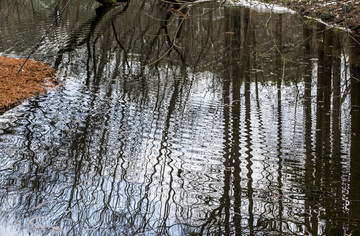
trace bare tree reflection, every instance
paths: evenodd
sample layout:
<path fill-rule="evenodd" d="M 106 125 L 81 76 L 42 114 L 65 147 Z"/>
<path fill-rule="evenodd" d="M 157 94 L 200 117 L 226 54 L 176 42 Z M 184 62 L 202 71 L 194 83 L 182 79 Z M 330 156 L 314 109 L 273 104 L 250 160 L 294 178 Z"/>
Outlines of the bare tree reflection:
<path fill-rule="evenodd" d="M 341 151 L 341 72 L 341 56 L 342 58 L 341 49 L 340 38 L 339 34 L 333 34 L 333 67 L 332 102 L 332 135 L 333 140 L 332 145 L 334 150 L 331 155 L 332 162 L 331 164 L 332 182 L 333 188 L 335 192 L 335 199 L 332 199 L 332 203 L 329 207 L 332 212 L 330 220 L 332 222 L 336 222 L 334 229 L 330 234 L 342 234 L 341 229 L 343 229 L 343 220 L 337 221 L 336 216 L 340 219 L 344 219 L 344 213 L 342 210 L 344 206 L 344 201 L 340 198 L 342 198 L 342 190 L 343 182 L 342 177 L 343 173 L 342 169 L 343 169 L 340 149 Z"/>
<path fill-rule="evenodd" d="M 352 64 L 350 65 L 351 85 L 351 139 L 350 162 L 350 171 L 351 175 L 350 177 L 349 200 L 349 215 L 350 231 L 355 235 L 360 233 L 359 227 L 360 215 L 359 209 L 360 205 L 360 190 L 358 181 L 360 177 L 359 173 L 360 163 L 359 155 L 360 143 L 360 136 L 359 132 L 360 128 L 360 81 L 359 50 L 359 37 L 355 37 L 351 42 L 352 48 L 350 56 Z"/>
<path fill-rule="evenodd" d="M 47 40 L 39 54 L 48 59 L 55 55 L 53 62 L 59 74 L 67 77 L 64 85 L 51 93 L 35 98 L 22 106 L 17 115 L 6 114 L 11 120 L 0 117 L 0 154 L 5 164 L 0 163 L 1 180 L 0 196 L 3 209 L 0 213 L 0 219 L 16 222 L 30 232 L 53 235 L 61 228 L 61 234 L 166 235 L 222 234 L 226 235 L 289 234 L 342 234 L 345 228 L 355 232 L 359 220 L 357 176 L 359 88 L 358 48 L 354 42 L 350 55 L 343 43 L 345 36 L 320 26 L 315 30 L 308 24 L 299 32 L 300 23 L 288 24 L 294 16 L 259 13 L 249 8 L 233 7 L 219 8 L 219 3 L 202 3 L 184 4 L 159 0 L 154 2 L 134 0 L 114 8 L 100 8 L 95 11 L 95 5 L 76 0 L 63 17 L 68 17 Z M 8 2 L 10 8 L 25 10 L 25 2 Z M 34 0 L 33 8 L 23 15 L 29 15 L 40 8 Z M 65 1 L 54 1 L 52 6 L 62 7 Z M 343 109 L 351 99 L 351 111 Z M 351 83 L 346 84 L 346 75 L 351 75 Z M 344 64 L 350 62 L 350 71 Z M 298 100 L 304 104 L 297 108 Z"/>

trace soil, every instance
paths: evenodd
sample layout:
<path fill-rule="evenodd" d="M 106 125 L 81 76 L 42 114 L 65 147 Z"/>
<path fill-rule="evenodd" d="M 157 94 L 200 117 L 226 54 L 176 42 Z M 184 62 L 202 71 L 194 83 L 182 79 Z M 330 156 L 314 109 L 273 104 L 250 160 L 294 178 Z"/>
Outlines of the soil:
<path fill-rule="evenodd" d="M 325 22 L 349 29 L 351 31 L 356 34 L 360 34 L 360 0 L 258 0 L 261 2 L 276 4 L 292 9 L 296 11 L 302 15 L 320 19 Z"/>
<path fill-rule="evenodd" d="M 24 101 L 24 100 L 45 92 L 50 88 L 55 86 L 54 78 L 55 74 L 53 70 L 47 65 L 45 63 L 28 60 L 21 72 L 17 73 L 19 69 L 24 62 L 24 59 L 17 59 L 1 56 L 0 57 L 0 114 Z"/>

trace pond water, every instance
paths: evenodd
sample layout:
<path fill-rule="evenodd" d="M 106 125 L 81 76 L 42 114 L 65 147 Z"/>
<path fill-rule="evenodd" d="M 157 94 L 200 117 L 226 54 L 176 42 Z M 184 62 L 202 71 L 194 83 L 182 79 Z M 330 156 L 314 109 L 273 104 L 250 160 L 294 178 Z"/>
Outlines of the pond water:
<path fill-rule="evenodd" d="M 331 235 L 360 235 L 360 38 L 290 13 L 275 13 L 267 8 L 256 9 L 211 2 L 202 2 L 179 6 L 165 1 L 132 0 L 115 8 L 103 8 L 95 1 L 74 0 L 69 2 L 58 0 L 14 0 L 0 2 L 0 54 L 22 58 L 28 55 L 60 13 L 66 7 L 60 19 L 45 37 L 31 58 L 47 62 L 55 68 L 60 86 L 46 94 L 32 99 L 0 116 L 0 234 L 21 235 Z"/>

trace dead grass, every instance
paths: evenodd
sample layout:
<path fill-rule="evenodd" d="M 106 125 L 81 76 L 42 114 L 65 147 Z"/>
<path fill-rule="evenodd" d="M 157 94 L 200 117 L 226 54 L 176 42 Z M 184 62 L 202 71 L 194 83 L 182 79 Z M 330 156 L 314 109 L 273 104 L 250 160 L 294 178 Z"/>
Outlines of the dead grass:
<path fill-rule="evenodd" d="M 17 105 L 26 99 L 30 98 L 38 94 L 46 92 L 49 88 L 56 86 L 53 80 L 55 76 L 54 71 L 47 65 L 45 63 L 29 60 L 23 68 L 21 72 L 18 75 L 17 72 L 24 61 L 24 59 L 17 59 L 1 56 L 0 57 L 0 114 L 9 109 Z"/>

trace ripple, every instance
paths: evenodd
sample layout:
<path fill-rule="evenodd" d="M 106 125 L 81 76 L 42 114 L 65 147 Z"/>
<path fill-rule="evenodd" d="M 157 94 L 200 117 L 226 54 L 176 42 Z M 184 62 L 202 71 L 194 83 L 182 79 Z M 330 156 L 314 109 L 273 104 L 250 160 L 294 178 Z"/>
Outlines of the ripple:
<path fill-rule="evenodd" d="M 237 26 L 238 14 L 247 14 L 247 9 L 229 9 L 202 3 L 191 8 L 191 17 L 182 23 L 183 33 L 176 38 L 173 33 L 177 31 L 177 20 L 164 24 L 172 5 L 163 2 L 160 7 L 134 0 L 125 9 L 123 5 L 101 14 L 96 1 L 86 2 L 72 1 L 69 8 L 42 43 L 33 58 L 50 62 L 56 68 L 60 86 L 47 94 L 37 96 L 0 116 L 0 191 L 1 207 L 0 218 L 19 223 L 21 229 L 32 234 L 37 231 L 30 228 L 42 226 L 40 233 L 54 235 L 58 226 L 62 234 L 106 234 L 189 235 L 193 233 L 216 235 L 227 234 L 306 234 L 309 226 L 324 231 L 331 217 L 339 213 L 349 214 L 349 192 L 355 188 L 350 167 L 355 166 L 352 142 L 357 140 L 351 134 L 350 94 L 343 91 L 344 101 L 340 118 L 342 122 L 337 131 L 331 119 L 324 120 L 316 103 L 317 71 L 311 76 L 313 98 L 305 101 L 302 65 L 290 61 L 286 63 L 281 89 L 277 87 L 278 77 L 274 56 L 272 35 L 277 18 L 257 14 L 250 18 L 252 27 L 248 29 L 253 36 L 255 60 L 249 58 L 249 69 L 245 61 L 242 33 L 243 28 Z M 24 13 L 18 20 L 7 14 L 0 14 L 2 36 L 0 51 L 25 56 L 41 34 L 53 20 L 53 4 L 33 1 L 37 14 L 30 11 L 30 2 L 18 3 Z M 284 58 L 303 57 L 303 35 L 294 32 L 303 27 L 295 24 L 283 24 L 284 43 L 291 38 L 292 45 L 283 45 Z M 16 9 L 7 7 L 10 2 L 0 2 L 0 11 L 15 13 Z M 167 52 L 163 59 L 151 66 L 142 66 L 160 57 Z M 211 8 L 211 14 L 202 14 Z M 268 22 L 266 30 L 262 20 Z M 34 218 L 33 226 L 27 223 Z"/>

